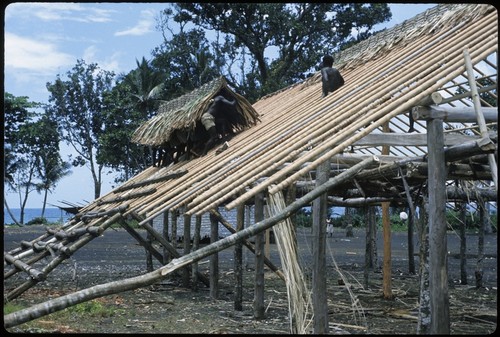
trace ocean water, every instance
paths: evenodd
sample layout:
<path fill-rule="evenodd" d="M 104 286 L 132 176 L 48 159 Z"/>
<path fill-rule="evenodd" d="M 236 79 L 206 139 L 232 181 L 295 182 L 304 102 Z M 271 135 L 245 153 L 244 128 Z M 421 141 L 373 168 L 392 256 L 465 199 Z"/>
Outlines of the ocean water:
<path fill-rule="evenodd" d="M 62 210 L 58 208 L 46 208 L 45 210 L 44 217 L 50 222 L 56 222 L 63 223 L 73 216 L 73 215 Z M 26 208 L 24 214 L 24 222 L 25 224 L 36 217 L 40 217 L 42 212 L 42 208 Z M 3 217 L 3 221 L 4 225 L 13 224 L 14 222 L 9 214 L 4 207 Z M 20 219 L 20 209 L 11 208 L 10 209 L 14 216 L 19 222 Z"/>

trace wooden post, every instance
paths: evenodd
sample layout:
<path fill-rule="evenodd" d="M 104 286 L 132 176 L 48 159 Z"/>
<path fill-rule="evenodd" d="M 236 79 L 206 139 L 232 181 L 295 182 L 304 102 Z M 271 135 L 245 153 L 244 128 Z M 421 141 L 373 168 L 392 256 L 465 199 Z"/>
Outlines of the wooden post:
<path fill-rule="evenodd" d="M 381 203 L 382 211 L 383 237 L 383 297 L 386 299 L 392 299 L 393 296 L 392 291 L 392 282 L 391 259 L 391 228 L 389 206 L 390 208 L 390 203 L 386 202 Z"/>
<path fill-rule="evenodd" d="M 172 231 L 171 236 L 172 234 L 172 243 L 175 249 L 176 247 L 177 249 L 177 220 L 178 222 L 177 210 L 173 210 L 171 213 Z"/>
<path fill-rule="evenodd" d="M 168 241 L 169 239 L 169 232 L 168 228 L 169 226 L 169 213 L 167 209 L 163 214 L 163 229 L 162 234 L 164 239 Z M 164 265 L 170 262 L 171 258 L 170 254 L 166 248 L 163 249 L 163 254 L 164 258 L 163 263 Z"/>
<path fill-rule="evenodd" d="M 218 256 L 218 252 L 213 253 L 215 254 L 210 255 L 210 297 L 213 299 L 218 299 L 218 285 L 219 273 Z M 212 244 L 218 241 L 219 232 L 218 231 L 218 222 L 215 216 L 214 217 L 210 212 L 209 216 L 211 225 L 210 238 L 210 243 Z"/>
<path fill-rule="evenodd" d="M 153 270 L 153 264 L 151 251 L 149 251 L 145 246 L 146 250 L 146 268 L 148 272 L 154 271 Z M 148 231 L 146 234 L 146 240 L 148 243 L 150 247 L 152 243 L 152 237 L 150 233 Z M 153 221 L 151 220 L 149 224 L 152 228 L 153 224 Z"/>
<path fill-rule="evenodd" d="M 408 237 L 408 249 L 409 271 L 410 274 L 415 274 L 414 248 L 413 241 L 414 225 L 416 216 L 416 212 L 415 207 L 412 200 L 409 186 L 406 179 L 404 174 L 400 166 L 399 170 L 403 184 L 405 189 L 405 193 L 408 201 L 409 210 L 408 225 L 408 231 L 407 229 Z"/>
<path fill-rule="evenodd" d="M 376 231 L 376 223 L 375 210 L 373 206 L 364 206 L 365 211 L 366 227 L 366 233 L 365 256 L 364 281 L 365 287 L 369 289 L 369 273 L 375 269 L 377 262 Z"/>
<path fill-rule="evenodd" d="M 184 214 L 183 235 L 183 249 L 184 247 L 183 255 L 187 255 L 190 253 L 191 239 L 191 216 L 188 214 Z M 190 269 L 188 265 L 187 267 L 183 268 L 182 280 L 184 288 L 185 287 L 189 287 L 190 271 Z"/>
<path fill-rule="evenodd" d="M 370 272 L 372 266 L 371 259 L 371 242 L 370 238 L 371 234 L 370 217 L 369 210 L 370 206 L 366 206 L 364 207 L 363 207 L 365 215 L 365 224 L 366 222 L 365 235 L 366 239 L 365 240 L 365 254 L 364 277 L 364 286 L 367 290 L 368 289 L 369 283 L 369 270 Z"/>
<path fill-rule="evenodd" d="M 392 276 L 391 265 L 391 234 L 390 213 L 389 211 L 390 203 L 388 202 L 381 203 L 382 213 L 383 235 L 383 297 L 386 299 L 390 299 L 393 297 L 392 292 L 392 284 L 391 280 Z M 382 155 L 389 155 L 390 151 L 388 146 L 382 146 Z M 388 133 L 390 132 L 389 124 L 385 123 L 383 126 L 383 132 Z"/>
<path fill-rule="evenodd" d="M 419 306 L 417 328 L 417 335 L 426 335 L 430 334 L 431 324 L 431 309 L 430 300 L 429 277 L 429 262 L 428 255 L 429 251 L 428 212 L 429 206 L 427 197 L 424 195 L 420 205 L 420 217 L 419 221 L 418 232 L 420 239 L 420 246 L 419 255 L 420 259 L 419 270 L 420 279 Z"/>
<path fill-rule="evenodd" d="M 484 232 L 485 234 L 486 219 L 485 204 L 483 200 L 477 202 L 478 207 L 480 215 L 479 217 L 480 225 L 478 236 L 478 254 L 476 267 L 475 274 L 475 284 L 476 288 L 481 288 L 483 285 L 482 278 L 483 280 L 483 271 L 484 249 Z"/>
<path fill-rule="evenodd" d="M 242 255 L 243 243 L 240 241 L 235 244 L 234 255 L 235 281 L 235 288 L 234 309 L 238 311 L 242 311 L 243 309 L 242 303 L 243 299 L 243 278 Z M 237 206 L 237 231 L 241 231 L 244 227 L 244 218 L 245 208 L 244 204 Z"/>
<path fill-rule="evenodd" d="M 313 315 L 314 313 L 313 324 L 314 334 L 326 334 L 329 332 L 328 321 L 328 309 L 326 291 L 326 228 L 327 206 L 327 194 L 326 192 L 313 201 L 313 234 L 312 238 L 313 260 L 312 283 L 312 293 Z M 320 186 L 329 180 L 330 162 L 327 160 L 316 168 L 316 186 Z"/>
<path fill-rule="evenodd" d="M 255 319 L 263 319 L 265 314 L 264 299 L 264 255 L 263 251 L 264 239 L 264 232 L 261 232 L 255 236 L 255 274 L 254 295 L 253 310 Z M 255 208 L 254 219 L 255 223 L 262 221 L 264 218 L 264 197 L 262 191 L 255 196 Z"/>
<path fill-rule="evenodd" d="M 409 264 L 408 266 L 410 275 L 411 274 L 415 274 L 416 272 L 415 266 L 414 251 L 413 235 L 414 233 L 414 218 L 415 220 L 414 208 L 410 207 L 409 209 L 408 226 L 407 232 L 408 238 L 408 257 Z"/>
<path fill-rule="evenodd" d="M 471 59 L 467 49 L 463 51 L 465 61 L 465 65 L 467 70 L 468 79 L 471 90 L 474 107 L 476 114 L 478 124 L 480 129 L 481 135 L 484 138 L 489 137 L 488 132 L 486 125 L 484 116 L 482 110 L 480 101 L 473 70 Z M 494 154 L 488 154 L 488 159 L 493 180 L 496 191 L 498 192 L 498 173 L 496 160 Z"/>
<path fill-rule="evenodd" d="M 466 247 L 466 202 L 458 202 L 459 211 L 460 229 L 459 228 L 460 236 L 460 274 L 461 284 L 465 285 L 468 284 L 467 279 L 467 273 L 466 266 L 467 262 L 466 253 L 467 252 Z"/>
<path fill-rule="evenodd" d="M 446 231 L 447 227 L 445 214 L 446 198 L 446 168 L 444 154 L 443 119 L 432 119 L 427 121 L 428 155 L 428 186 L 429 208 L 429 280 L 431 312 L 431 334 L 450 334 L 448 281 L 447 264 L 447 240 Z"/>
<path fill-rule="evenodd" d="M 193 244 L 192 248 L 194 252 L 195 251 L 199 248 L 201 225 L 202 220 L 200 215 L 195 216 L 195 226 L 193 238 Z M 192 287 L 191 287 L 194 291 L 198 290 L 198 271 L 199 271 L 197 262 L 192 263 Z"/>

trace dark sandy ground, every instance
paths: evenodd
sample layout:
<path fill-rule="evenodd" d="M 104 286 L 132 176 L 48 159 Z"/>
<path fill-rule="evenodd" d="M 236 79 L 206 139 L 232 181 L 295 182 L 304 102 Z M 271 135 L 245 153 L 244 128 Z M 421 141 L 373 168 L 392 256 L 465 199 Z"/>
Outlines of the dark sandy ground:
<path fill-rule="evenodd" d="M 287 291 L 284 282 L 267 268 L 265 276 L 265 294 L 266 316 L 261 320 L 253 319 L 254 267 L 254 256 L 248 249 L 244 248 L 244 268 L 243 311 L 234 310 L 234 250 L 230 248 L 219 253 L 220 273 L 220 291 L 218 300 L 210 298 L 208 288 L 200 283 L 196 291 L 182 287 L 180 275 L 172 275 L 155 285 L 104 297 L 91 301 L 107 309 L 99 314 L 67 309 L 9 329 L 13 333 L 188 333 L 281 334 L 290 332 L 288 313 Z M 393 233 L 391 242 L 393 299 L 382 299 L 382 274 L 380 268 L 370 273 L 368 286 L 364 285 L 363 274 L 365 243 L 364 229 L 356 229 L 353 237 L 346 237 L 344 230 L 337 229 L 333 237 L 327 239 L 327 284 L 330 334 L 415 334 L 417 329 L 418 303 L 418 275 L 408 274 L 407 233 Z M 17 305 L 28 306 L 95 285 L 128 278 L 146 273 L 145 250 L 124 230 L 109 229 L 100 237 L 94 240 L 49 274 L 48 279 L 29 290 L 12 303 Z M 467 259 L 468 285 L 460 284 L 460 260 L 454 256 L 459 253 L 459 237 L 451 231 L 448 235 L 448 269 L 451 329 L 451 334 L 490 334 L 496 330 L 497 304 L 497 235 L 485 235 L 485 258 L 483 262 L 483 287 L 475 288 L 476 257 Z M 21 240 L 31 240 L 43 234 L 43 226 L 4 229 L 4 251 L 18 247 Z M 299 257 L 307 280 L 311 280 L 311 229 L 300 228 L 297 232 L 300 253 Z M 4 291 L 12 288 L 25 280 L 20 273 L 4 281 Z M 477 235 L 469 235 L 467 239 L 467 254 L 477 255 Z M 281 265 L 276 245 L 271 245 L 270 258 L 277 266 Z M 208 276 L 209 258 L 199 261 L 199 270 Z M 379 232 L 378 247 L 378 265 L 382 265 L 383 243 Z M 418 257 L 414 257 L 418 272 Z M 154 268 L 160 267 L 159 263 L 155 261 Z"/>

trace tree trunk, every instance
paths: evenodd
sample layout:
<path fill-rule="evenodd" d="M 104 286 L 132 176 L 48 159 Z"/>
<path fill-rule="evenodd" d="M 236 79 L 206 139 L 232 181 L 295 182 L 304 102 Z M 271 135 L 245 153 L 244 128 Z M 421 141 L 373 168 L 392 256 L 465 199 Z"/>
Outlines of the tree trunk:
<path fill-rule="evenodd" d="M 20 225 L 22 225 L 19 222 L 15 217 L 10 209 L 10 207 L 9 207 L 7 202 L 5 198 L 4 201 L 5 208 L 7 209 L 7 211 L 11 218 L 14 222 L 15 224 Z"/>

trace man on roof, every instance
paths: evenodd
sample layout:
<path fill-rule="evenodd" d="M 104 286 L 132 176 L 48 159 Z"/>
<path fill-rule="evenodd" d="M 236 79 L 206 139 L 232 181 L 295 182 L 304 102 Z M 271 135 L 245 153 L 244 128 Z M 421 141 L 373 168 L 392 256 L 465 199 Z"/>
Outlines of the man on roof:
<path fill-rule="evenodd" d="M 327 55 L 323 57 L 323 66 L 321 70 L 322 81 L 322 85 L 323 97 L 327 96 L 328 92 L 333 92 L 339 88 L 344 84 L 344 80 L 339 71 L 335 68 L 333 68 L 333 64 L 334 60 L 331 55 Z"/>
<path fill-rule="evenodd" d="M 216 143 L 219 138 L 219 132 L 223 135 L 227 133 L 229 115 L 235 113 L 236 100 L 230 101 L 223 96 L 219 95 L 210 100 L 210 105 L 207 111 L 202 115 L 201 120 L 202 124 L 208 132 L 210 137 L 204 148 L 203 155 L 205 155 L 212 146 Z"/>

